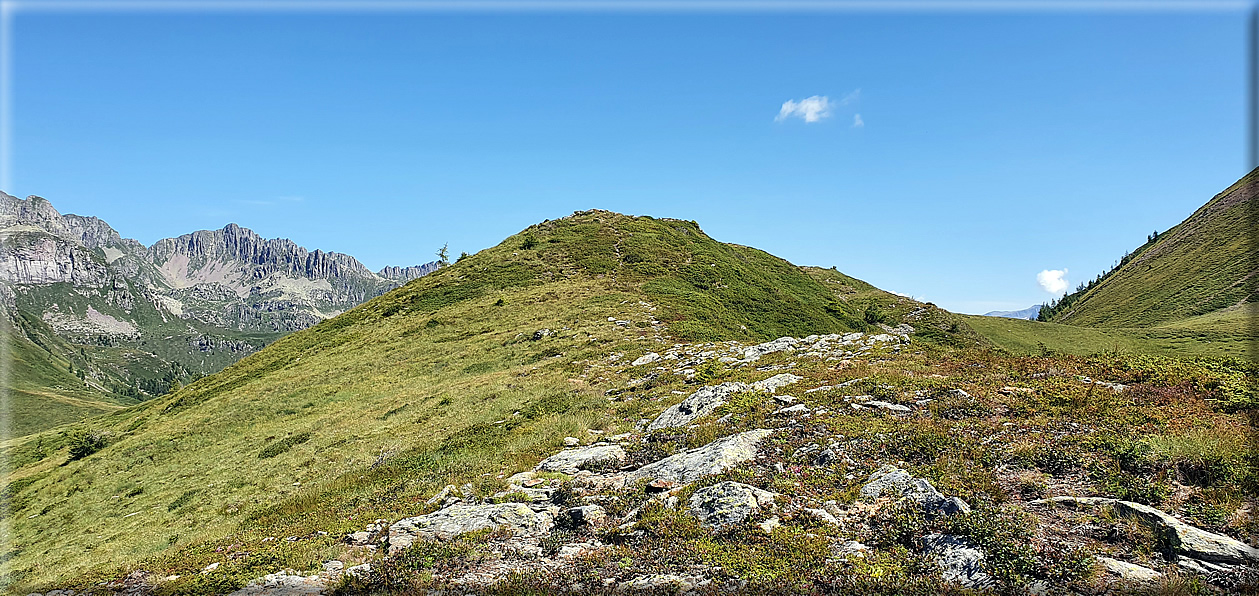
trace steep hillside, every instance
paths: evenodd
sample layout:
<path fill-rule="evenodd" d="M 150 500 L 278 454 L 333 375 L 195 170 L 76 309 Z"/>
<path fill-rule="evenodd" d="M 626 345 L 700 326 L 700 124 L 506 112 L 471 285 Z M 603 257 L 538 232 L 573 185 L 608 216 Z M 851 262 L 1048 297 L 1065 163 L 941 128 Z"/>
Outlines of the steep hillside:
<path fill-rule="evenodd" d="M 47 386 L 36 383 L 37 376 L 23 376 L 27 388 L 13 393 L 14 407 L 23 412 L 38 412 L 44 399 L 54 399 L 48 406 L 63 415 L 25 418 L 11 429 L 22 432 L 44 428 L 37 421 L 77 419 L 75 404 L 95 403 L 80 413 L 96 413 L 108 405 L 164 394 L 171 385 L 217 371 L 288 332 L 307 327 L 437 268 L 439 263 L 404 268 L 392 267 L 375 275 L 349 255 L 309 251 L 285 239 L 263 239 L 251 231 L 235 225 L 158 241 L 151 248 L 124 237 L 99 218 L 60 214 L 48 201 L 37 196 L 22 200 L 0 192 L 0 300 L 18 352 L 31 343 L 42 346 L 49 358 L 65 360 L 67 373 L 73 368 L 80 381 L 72 388 L 50 378 Z M 39 334 L 55 336 L 58 341 L 40 341 Z"/>
<path fill-rule="evenodd" d="M 1259 301 L 1259 248 L 1254 231 L 1259 227 L 1259 168 L 1213 198 L 1184 221 L 1125 256 L 1122 263 L 1095 283 L 1050 305 L 1045 320 L 1079 326 L 1116 327 L 1151 327 Z"/>

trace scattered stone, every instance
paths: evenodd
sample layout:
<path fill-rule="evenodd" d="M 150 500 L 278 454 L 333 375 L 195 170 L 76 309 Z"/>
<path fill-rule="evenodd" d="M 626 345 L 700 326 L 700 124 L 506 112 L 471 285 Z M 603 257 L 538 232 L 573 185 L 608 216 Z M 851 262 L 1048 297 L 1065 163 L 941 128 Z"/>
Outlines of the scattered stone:
<path fill-rule="evenodd" d="M 751 384 L 753 389 L 770 393 L 776 393 L 777 389 L 781 388 L 794 383 L 802 379 L 802 377 L 788 373 L 781 373 Z"/>
<path fill-rule="evenodd" d="M 532 340 L 537 341 L 549 336 L 553 334 L 552 330 L 547 328 L 543 328 L 536 331 L 532 334 Z"/>
<path fill-rule="evenodd" d="M 785 406 L 790 405 L 796 402 L 797 400 L 796 398 L 789 395 L 777 395 L 772 399 L 778 403 Z"/>
<path fill-rule="evenodd" d="M 648 432 L 664 428 L 685 426 L 695 420 L 710 414 L 726 402 L 730 395 L 749 390 L 749 385 L 738 382 L 730 382 L 712 386 L 704 387 L 696 391 L 680 403 L 670 407 L 663 412 L 647 427 Z"/>
<path fill-rule="evenodd" d="M 324 563 L 323 566 L 325 573 L 333 574 L 338 573 L 344 569 L 344 562 L 337 560 L 331 560 Z"/>
<path fill-rule="evenodd" d="M 758 524 L 758 527 L 767 534 L 772 534 L 773 530 L 782 526 L 780 519 L 776 516 L 773 516 Z"/>
<path fill-rule="evenodd" d="M 714 528 L 736 525 L 743 522 L 760 508 L 773 507 L 778 494 L 738 482 L 725 481 L 696 491 L 689 500 L 689 510 L 705 527 Z"/>
<path fill-rule="evenodd" d="M 946 582 L 955 583 L 970 589 L 982 589 L 995 587 L 995 581 L 983 569 L 984 553 L 977 547 L 962 538 L 950 535 L 938 534 L 931 534 L 923 537 L 924 552 L 935 557 L 942 571 L 942 577 Z"/>
<path fill-rule="evenodd" d="M 208 574 L 218 569 L 221 564 L 220 562 L 216 562 L 210 564 L 204 568 L 201 572 L 203 574 Z"/>
<path fill-rule="evenodd" d="M 640 366 L 650 364 L 658 361 L 662 358 L 658 353 L 652 352 L 640 357 L 632 362 L 631 366 Z"/>
<path fill-rule="evenodd" d="M 708 585 L 712 581 L 694 577 L 686 577 L 669 574 L 652 574 L 640 576 L 628 581 L 622 582 L 616 586 L 616 592 L 645 592 L 653 594 L 664 594 L 668 593 L 683 594 L 690 592 L 698 587 Z"/>
<path fill-rule="evenodd" d="M 443 501 L 453 493 L 457 488 L 453 485 L 448 485 L 431 498 L 426 501 L 427 506 L 439 503 Z"/>
<path fill-rule="evenodd" d="M 913 410 L 907 406 L 876 400 L 864 402 L 863 405 L 885 409 L 891 411 L 905 413 L 910 412 Z"/>
<path fill-rule="evenodd" d="M 679 453 L 642 467 L 628 475 L 627 480 L 631 482 L 641 479 L 651 478 L 667 480 L 681 484 L 686 484 L 706 475 L 721 473 L 738 464 L 755 459 L 758 443 L 774 431 L 767 429 L 757 429 L 722 438 L 702 447 Z"/>
<path fill-rule="evenodd" d="M 564 437 L 564 443 L 566 447 L 575 447 L 580 444 L 580 440 L 575 437 Z"/>
<path fill-rule="evenodd" d="M 314 596 L 322 593 L 326 587 L 325 582 L 318 576 L 304 576 L 296 574 L 290 570 L 269 574 L 255 580 L 239 590 L 233 592 L 228 596 Z"/>
<path fill-rule="evenodd" d="M 743 360 L 749 362 L 754 361 L 767 354 L 784 351 L 795 351 L 795 345 L 800 340 L 790 337 L 783 337 L 778 339 L 746 348 L 743 352 Z"/>
<path fill-rule="evenodd" d="M 359 565 L 353 566 L 345 570 L 346 575 L 357 577 L 366 577 L 371 571 L 371 567 L 370 563 L 364 563 Z"/>
<path fill-rule="evenodd" d="M 665 492 L 671 489 L 674 485 L 674 483 L 663 479 L 655 479 L 647 484 L 645 489 L 647 493 L 654 493 Z"/>
<path fill-rule="evenodd" d="M 797 405 L 782 408 L 774 412 L 777 415 L 792 416 L 792 415 L 808 413 L 811 410 L 804 404 L 795 404 Z"/>
<path fill-rule="evenodd" d="M 807 514 L 823 522 L 833 526 L 839 526 L 841 525 L 837 518 L 824 509 L 816 508 L 803 508 L 802 511 Z"/>
<path fill-rule="evenodd" d="M 589 525 L 593 526 L 602 524 L 607 518 L 606 510 L 602 507 L 597 505 L 587 505 L 568 509 L 567 514 L 574 527 L 578 526 Z"/>
<path fill-rule="evenodd" d="M 1153 584 L 1158 582 L 1162 574 L 1149 568 L 1103 556 L 1094 557 L 1100 565 L 1106 579 L 1112 582 L 1117 582 L 1133 586 Z"/>
<path fill-rule="evenodd" d="M 618 464 L 626 459 L 626 454 L 623 448 L 618 445 L 603 444 L 581 448 L 567 449 L 545 459 L 535 467 L 536 471 L 560 472 L 572 475 L 583 469 L 589 469 L 610 464 Z"/>
<path fill-rule="evenodd" d="M 412 545 L 417 539 L 444 540 L 478 530 L 507 528 L 522 534 L 538 534 L 549 530 L 553 525 L 553 517 L 547 513 L 536 513 L 523 503 L 505 503 L 476 505 L 456 504 L 430 514 L 403 519 L 389 527 L 389 554 L 394 554 Z"/>
<path fill-rule="evenodd" d="M 925 479 L 914 477 L 906 471 L 891 465 L 884 465 L 871 475 L 867 484 L 861 489 L 859 497 L 864 500 L 875 500 L 885 497 L 896 497 L 909 499 L 917 503 L 923 511 L 931 515 L 941 514 L 950 515 L 970 512 L 970 507 L 959 497 L 946 498 Z"/>

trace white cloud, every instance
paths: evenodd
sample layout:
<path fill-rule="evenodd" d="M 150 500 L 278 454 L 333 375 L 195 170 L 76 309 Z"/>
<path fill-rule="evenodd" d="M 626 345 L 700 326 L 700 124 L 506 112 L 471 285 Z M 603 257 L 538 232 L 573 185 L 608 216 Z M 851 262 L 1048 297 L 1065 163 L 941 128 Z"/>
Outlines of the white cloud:
<path fill-rule="evenodd" d="M 864 121 L 859 113 L 854 115 L 853 122 L 851 126 L 854 128 L 860 128 L 864 127 Z"/>
<path fill-rule="evenodd" d="M 1069 270 L 1065 268 L 1061 270 L 1044 270 L 1037 274 L 1037 282 L 1045 291 L 1055 295 L 1064 293 L 1067 288 L 1069 283 L 1065 276 Z"/>
<path fill-rule="evenodd" d="M 800 117 L 807 123 L 813 123 L 830 116 L 830 110 L 835 104 L 831 102 L 827 96 L 819 96 L 815 95 L 798 101 L 790 100 L 783 103 L 775 121 L 782 121 L 792 117 Z"/>
<path fill-rule="evenodd" d="M 850 104 L 856 102 L 860 97 L 861 89 L 859 88 L 844 96 L 839 102 L 841 106 Z"/>

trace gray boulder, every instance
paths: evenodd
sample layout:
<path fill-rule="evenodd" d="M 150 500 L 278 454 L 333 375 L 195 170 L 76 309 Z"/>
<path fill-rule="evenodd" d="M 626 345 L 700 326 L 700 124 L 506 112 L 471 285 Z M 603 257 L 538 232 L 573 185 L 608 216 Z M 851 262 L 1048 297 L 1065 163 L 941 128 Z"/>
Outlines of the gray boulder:
<path fill-rule="evenodd" d="M 538 471 L 557 472 L 568 474 L 576 474 L 579 470 L 589 469 L 603 465 L 620 463 L 626 459 L 626 452 L 618 445 L 595 445 L 588 447 L 564 450 L 543 460 L 534 469 Z"/>
<path fill-rule="evenodd" d="M 324 579 L 317 576 L 303 576 L 288 571 L 266 575 L 251 582 L 243 588 L 230 593 L 229 596 L 297 596 L 302 595 L 315 596 L 323 593 L 326 587 Z"/>
<path fill-rule="evenodd" d="M 680 403 L 667 409 L 648 425 L 647 430 L 652 431 L 664 428 L 685 426 L 695 420 L 710 414 L 726 402 L 730 395 L 749 390 L 749 385 L 738 382 L 729 382 L 713 386 L 704 387 L 693 393 Z"/>
<path fill-rule="evenodd" d="M 941 576 L 946 582 L 953 583 L 972 589 L 982 589 L 995 587 L 995 580 L 983 570 L 984 553 L 976 546 L 957 536 L 938 534 L 931 534 L 923 537 L 924 552 L 934 557 L 941 569 Z"/>
<path fill-rule="evenodd" d="M 689 502 L 689 510 L 705 527 L 718 528 L 740 524 L 759 509 L 773 506 L 778 494 L 738 482 L 726 481 L 695 491 Z"/>
<path fill-rule="evenodd" d="M 553 517 L 547 513 L 535 513 L 529 506 L 519 503 L 476 505 L 456 504 L 433 513 L 401 520 L 389 527 L 389 553 L 393 554 L 409 547 L 418 539 L 433 540 L 445 540 L 477 530 L 507 528 L 522 534 L 540 534 L 550 530 L 553 525 Z"/>
<path fill-rule="evenodd" d="M 706 475 L 721 473 L 739 464 L 756 458 L 757 444 L 774 431 L 767 429 L 757 429 L 719 439 L 702 447 L 679 453 L 642 467 L 626 476 L 629 482 L 646 479 L 660 479 L 679 484 L 686 484 Z"/>
<path fill-rule="evenodd" d="M 917 503 L 922 510 L 930 515 L 968 513 L 971 508 L 959 497 L 946 498 L 925 479 L 914 477 L 906 471 L 891 465 L 884 465 L 871 475 L 869 480 L 859 493 L 859 498 L 871 501 L 886 497 L 909 499 Z"/>

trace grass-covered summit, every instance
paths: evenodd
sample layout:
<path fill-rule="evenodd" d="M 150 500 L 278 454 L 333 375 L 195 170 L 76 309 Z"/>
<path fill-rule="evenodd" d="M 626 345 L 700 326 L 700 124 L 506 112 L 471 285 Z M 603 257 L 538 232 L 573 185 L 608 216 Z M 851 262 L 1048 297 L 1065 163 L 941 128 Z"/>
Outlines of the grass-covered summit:
<path fill-rule="evenodd" d="M 661 305 L 660 317 L 674 337 L 693 340 L 765 340 L 787 335 L 849 331 L 868 326 L 857 306 L 838 300 L 833 291 L 795 265 L 758 249 L 715 241 L 704 233 L 695 221 L 631 216 L 593 209 L 533 225 L 496 246 L 460 259 L 456 267 L 439 271 L 424 282 L 408 286 L 354 313 L 351 317 L 432 312 L 438 308 L 512 287 L 537 285 L 560 279 L 591 277 L 632 289 Z"/>

